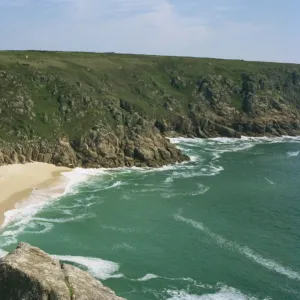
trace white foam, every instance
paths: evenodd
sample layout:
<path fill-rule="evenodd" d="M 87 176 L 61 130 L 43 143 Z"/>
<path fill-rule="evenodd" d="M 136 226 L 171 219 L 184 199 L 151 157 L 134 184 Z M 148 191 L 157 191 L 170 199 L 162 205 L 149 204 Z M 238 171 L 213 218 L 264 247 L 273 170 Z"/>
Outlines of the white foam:
<path fill-rule="evenodd" d="M 34 217 L 30 220 L 35 221 L 51 223 L 68 223 L 83 219 L 85 219 L 90 218 L 95 216 L 92 214 L 83 214 L 81 215 L 80 215 L 68 218 L 55 218 L 57 219 L 51 218 L 40 218 Z"/>
<path fill-rule="evenodd" d="M 133 251 L 136 249 L 130 245 L 129 244 L 124 242 L 124 243 L 114 245 L 112 248 L 112 250 L 122 250 Z"/>
<path fill-rule="evenodd" d="M 141 233 L 142 231 L 137 228 L 126 228 L 118 227 L 111 225 L 101 224 L 100 227 L 107 230 L 110 230 L 118 232 L 129 233 Z"/>
<path fill-rule="evenodd" d="M 222 166 L 218 166 L 210 164 L 205 167 L 206 168 L 202 168 L 199 170 L 194 170 L 196 171 L 190 170 L 192 171 L 188 170 L 184 171 L 185 170 L 180 170 L 178 173 L 178 170 L 173 172 L 171 176 L 172 179 L 176 179 L 181 178 L 179 179 L 186 178 L 200 177 L 203 176 L 208 177 L 217 175 L 221 173 L 224 169 Z"/>
<path fill-rule="evenodd" d="M 164 182 L 164 183 L 169 184 L 173 182 L 175 180 L 171 177 L 167 177 Z"/>
<path fill-rule="evenodd" d="M 264 258 L 264 257 L 255 252 L 251 249 L 247 247 L 242 247 L 241 250 L 244 254 L 245 256 L 249 258 L 253 261 L 263 266 L 268 269 L 276 272 L 283 275 L 287 276 L 288 278 L 300 281 L 300 274 L 297 272 L 288 267 L 286 267 L 273 260 Z"/>
<path fill-rule="evenodd" d="M 154 274 L 147 274 L 143 277 L 136 280 L 139 281 L 147 281 L 153 279 L 159 278 L 160 277 Z"/>
<path fill-rule="evenodd" d="M 32 215 L 36 214 L 40 210 L 45 206 L 63 194 L 61 191 L 54 192 L 56 191 L 51 189 L 45 190 L 34 190 L 29 197 L 28 201 L 20 202 L 15 205 L 15 209 L 5 212 L 5 220 L 2 226 L 2 228 L 6 227 L 9 223 L 20 221 L 20 224 L 24 224 L 28 223 Z"/>
<path fill-rule="evenodd" d="M 167 198 L 167 199 L 179 196 L 197 196 L 205 194 L 206 192 L 210 190 L 210 188 L 206 186 L 201 184 L 197 184 L 198 188 L 197 190 L 193 191 L 185 192 L 183 193 L 167 192 L 162 193 L 161 195 L 163 198 Z"/>
<path fill-rule="evenodd" d="M 0 236 L 5 239 L 1 241 L 1 245 L 8 245 L 16 242 L 16 236 L 25 230 L 26 226 L 32 221 L 33 216 L 50 204 L 67 194 L 72 194 L 77 192 L 77 187 L 82 183 L 88 180 L 93 176 L 99 176 L 107 173 L 107 170 L 101 169 L 85 169 L 77 168 L 69 172 L 65 172 L 61 174 L 61 179 L 59 185 L 44 189 L 34 189 L 29 197 L 26 201 L 22 201 L 16 204 L 14 209 L 5 212 L 5 220 L 1 227 L 5 229 Z M 53 223 L 60 223 L 69 222 L 88 217 L 89 216 L 84 215 L 73 218 L 34 220 Z M 120 186 L 122 182 L 115 182 L 110 188 Z M 40 233 L 48 231 L 51 225 L 44 228 Z"/>
<path fill-rule="evenodd" d="M 188 277 L 189 278 L 183 278 L 185 277 L 179 278 L 173 278 L 162 276 L 157 275 L 155 274 L 149 273 L 144 276 L 140 278 L 136 279 L 135 279 L 124 277 L 125 278 L 131 281 L 148 281 L 154 279 L 161 279 L 171 281 L 173 281 L 188 282 L 195 286 L 206 289 L 214 289 L 214 287 L 213 286 L 208 284 L 200 283 L 193 279 Z"/>
<path fill-rule="evenodd" d="M 297 157 L 299 155 L 300 151 L 295 151 L 297 152 L 287 152 L 287 155 L 290 157 Z"/>
<path fill-rule="evenodd" d="M 299 143 L 300 141 L 300 136 L 290 136 L 272 137 L 265 137 L 267 136 L 261 137 L 250 137 L 242 136 L 241 140 L 252 141 L 252 142 L 265 143 L 286 143 L 284 142 Z"/>
<path fill-rule="evenodd" d="M 36 224 L 44 227 L 44 229 L 37 231 L 31 231 L 28 233 L 35 234 L 43 234 L 48 232 L 52 230 L 53 226 L 53 224 L 44 222 L 37 222 Z M 28 224 L 29 229 L 30 228 L 30 224 Z M 34 225 L 35 225 L 35 223 L 31 223 Z M 24 231 L 25 233 L 28 231 Z"/>
<path fill-rule="evenodd" d="M 117 181 L 112 184 L 108 186 L 104 186 L 99 188 L 97 188 L 93 190 L 89 190 L 89 194 L 90 193 L 106 190 L 114 188 L 117 188 L 124 185 L 128 185 L 127 184 L 126 182 L 119 181 Z"/>
<path fill-rule="evenodd" d="M 119 269 L 119 264 L 111 261 L 108 261 L 97 258 L 89 257 L 74 256 L 70 256 L 52 255 L 53 258 L 63 261 L 72 262 L 76 264 L 78 264 L 87 268 L 88 272 L 94 276 L 95 277 L 102 280 L 106 280 L 110 278 L 119 278 L 123 277 L 123 274 L 116 273 Z"/>
<path fill-rule="evenodd" d="M 126 194 L 122 194 L 121 197 L 122 200 L 126 200 L 127 201 L 131 199 L 130 195 Z"/>
<path fill-rule="evenodd" d="M 266 176 L 265 179 L 265 180 L 272 185 L 275 185 L 275 183 L 267 178 Z"/>
<path fill-rule="evenodd" d="M 195 162 L 199 160 L 200 159 L 199 156 L 190 156 L 190 158 L 191 162 Z"/>
<path fill-rule="evenodd" d="M 203 184 L 197 183 L 198 189 L 197 191 L 191 192 L 191 195 L 194 196 L 198 195 L 202 195 L 209 191 L 210 189 L 211 188 L 204 185 Z"/>
<path fill-rule="evenodd" d="M 208 294 L 202 295 L 196 295 L 190 294 L 185 291 L 176 291 L 168 290 L 167 292 L 170 296 L 171 297 L 167 299 L 169 300 L 254 300 L 258 299 L 247 295 L 246 295 L 239 291 L 233 288 L 229 287 L 222 287 L 221 290 L 215 293 Z"/>
<path fill-rule="evenodd" d="M 193 144 L 212 144 L 210 143 L 217 144 L 242 144 L 249 141 L 248 146 L 250 147 L 249 143 L 253 144 L 270 143 L 283 143 L 287 142 L 294 143 L 299 143 L 300 141 L 300 136 L 292 136 L 270 137 L 265 137 L 267 136 L 259 137 L 253 137 L 243 136 L 239 139 L 237 138 L 233 138 L 221 137 L 204 139 L 198 138 L 186 138 L 182 137 L 176 138 L 169 138 L 170 142 L 174 144 L 184 144 L 188 145 L 193 146 Z"/>
<path fill-rule="evenodd" d="M 66 172 L 62 173 L 60 184 L 49 188 L 43 189 L 34 189 L 28 199 L 25 201 L 20 202 L 15 205 L 15 209 L 5 212 L 5 220 L 2 226 L 4 228 L 13 222 L 18 222 L 19 225 L 23 225 L 23 228 L 31 220 L 32 216 L 36 214 L 46 206 L 50 204 L 64 195 L 73 192 L 73 188 L 81 182 L 88 178 L 80 175 L 82 171 L 81 169 L 76 169 L 70 172 Z"/>
<path fill-rule="evenodd" d="M 7 251 L 0 249 L 0 258 L 6 257 L 5 256 L 9 253 Z"/>
<path fill-rule="evenodd" d="M 203 223 L 195 221 L 194 220 L 185 218 L 178 214 L 174 216 L 177 221 L 186 223 L 197 229 L 201 231 L 217 242 L 218 245 L 239 253 L 256 263 L 272 271 L 285 276 L 291 279 L 300 281 L 300 273 L 297 272 L 288 267 L 286 267 L 275 261 L 270 259 L 265 258 L 248 247 L 244 246 L 241 246 L 236 243 L 229 240 L 213 232 L 208 228 L 203 225 Z"/>

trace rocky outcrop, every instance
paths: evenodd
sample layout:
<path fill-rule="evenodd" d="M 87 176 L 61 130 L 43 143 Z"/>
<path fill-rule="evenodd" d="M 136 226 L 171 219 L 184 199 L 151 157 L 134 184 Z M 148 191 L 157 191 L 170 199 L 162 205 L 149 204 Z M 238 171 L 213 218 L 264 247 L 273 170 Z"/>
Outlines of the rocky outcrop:
<path fill-rule="evenodd" d="M 156 130 L 149 129 L 144 132 L 142 128 L 140 132 L 130 130 L 127 128 L 119 128 L 118 135 L 113 132 L 102 127 L 96 126 L 79 139 L 70 140 L 65 137 L 60 138 L 53 142 L 34 140 L 16 143 L 8 143 L 0 140 L 0 165 L 7 164 L 23 163 L 37 161 L 37 162 L 52 163 L 59 166 L 74 167 L 104 168 L 127 167 L 137 166 L 140 167 L 159 167 L 163 165 L 189 160 L 189 157 L 185 155 Z"/>
<path fill-rule="evenodd" d="M 9 254 L 4 258 L 0 260 L 0 298 L 4 300 L 15 300 L 19 299 L 26 300 L 125 300 L 115 295 L 113 291 L 103 285 L 87 273 L 73 266 L 61 263 L 59 261 L 52 258 L 47 254 L 38 248 L 33 247 L 25 243 L 20 243 L 16 250 Z"/>

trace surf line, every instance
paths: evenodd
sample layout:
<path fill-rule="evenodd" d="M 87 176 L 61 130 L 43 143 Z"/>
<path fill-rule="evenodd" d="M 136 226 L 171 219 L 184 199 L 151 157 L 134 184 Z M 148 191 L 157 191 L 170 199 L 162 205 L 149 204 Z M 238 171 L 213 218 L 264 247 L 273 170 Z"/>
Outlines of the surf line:
<path fill-rule="evenodd" d="M 285 276 L 291 279 L 300 281 L 300 273 L 297 272 L 288 267 L 286 267 L 275 261 L 270 259 L 265 258 L 248 247 L 239 245 L 235 242 L 229 240 L 211 231 L 209 228 L 205 227 L 203 223 L 192 220 L 184 217 L 177 213 L 174 217 L 176 221 L 182 222 L 192 226 L 194 228 L 201 231 L 207 235 L 215 241 L 218 245 L 234 252 L 237 252 L 254 262 L 272 271 Z"/>

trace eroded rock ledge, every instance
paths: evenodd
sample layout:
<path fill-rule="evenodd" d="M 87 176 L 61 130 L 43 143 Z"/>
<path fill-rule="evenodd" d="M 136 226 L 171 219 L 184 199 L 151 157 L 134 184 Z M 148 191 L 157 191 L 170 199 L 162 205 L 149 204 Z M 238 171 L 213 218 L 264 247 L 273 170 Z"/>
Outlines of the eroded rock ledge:
<path fill-rule="evenodd" d="M 126 300 L 119 297 L 111 290 L 103 285 L 97 280 L 87 273 L 71 265 L 61 263 L 57 260 L 52 258 L 47 254 L 38 248 L 29 245 L 25 243 L 20 243 L 14 252 L 9 254 L 4 258 L 0 260 L 0 298 L 4 300 L 14 300 L 18 299 L 27 300 Z"/>
<path fill-rule="evenodd" d="M 77 140 L 70 140 L 66 137 L 60 137 L 53 141 L 42 140 L 37 140 L 14 142 L 10 142 L 0 141 L 0 165 L 22 163 L 37 162 L 51 163 L 60 166 L 73 167 L 98 168 L 102 167 L 106 168 L 127 167 L 159 167 L 164 165 L 177 163 L 189 160 L 189 157 L 184 154 L 159 133 L 152 133 L 143 136 L 132 133 L 133 132 L 117 136 L 112 132 L 107 132 L 96 128 Z"/>

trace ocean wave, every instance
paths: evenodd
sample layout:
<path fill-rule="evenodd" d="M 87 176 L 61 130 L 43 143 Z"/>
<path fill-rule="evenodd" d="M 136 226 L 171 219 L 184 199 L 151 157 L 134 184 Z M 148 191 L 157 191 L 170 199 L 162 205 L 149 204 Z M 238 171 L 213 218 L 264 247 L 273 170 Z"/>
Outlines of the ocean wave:
<path fill-rule="evenodd" d="M 122 244 L 117 244 L 112 247 L 112 250 L 120 250 L 133 251 L 136 249 L 127 243 L 120 243 Z"/>
<path fill-rule="evenodd" d="M 124 228 L 111 225 L 101 224 L 100 227 L 107 230 L 110 230 L 118 232 L 129 233 L 145 233 L 143 232 L 137 228 Z"/>
<path fill-rule="evenodd" d="M 157 279 L 161 279 L 169 281 L 185 282 L 189 284 L 190 285 L 200 288 L 208 290 L 209 289 L 215 289 L 215 287 L 211 285 L 199 282 L 189 277 L 172 278 L 170 277 L 156 275 L 156 274 L 149 273 L 144 276 L 140 278 L 136 279 L 129 278 L 125 276 L 123 277 L 126 279 L 132 281 L 140 281 L 140 282 L 144 281 L 148 281 Z"/>
<path fill-rule="evenodd" d="M 178 171 L 180 170 L 175 171 L 171 174 L 171 178 L 173 179 L 177 179 L 199 177 L 203 176 L 206 177 L 214 176 L 220 174 L 225 169 L 221 166 L 217 166 L 215 165 L 209 164 L 199 170 L 185 170 L 187 171 L 182 170 Z"/>
<path fill-rule="evenodd" d="M 266 177 L 264 179 L 269 183 L 272 185 L 275 185 L 275 183 Z"/>
<path fill-rule="evenodd" d="M 34 217 L 30 220 L 35 221 L 50 223 L 68 223 L 84 219 L 92 218 L 96 216 L 93 214 L 83 214 L 81 215 L 80 215 L 68 218 L 42 218 Z"/>
<path fill-rule="evenodd" d="M 238 138 L 220 137 L 203 139 L 201 138 L 187 138 L 183 137 L 173 138 L 167 138 L 169 139 L 171 143 L 175 144 L 186 143 L 191 143 L 198 144 L 205 143 L 205 141 L 213 141 L 221 143 L 235 143 L 238 141 L 243 141 L 264 142 L 287 142 L 289 141 L 294 142 L 292 141 L 300 142 L 300 136 L 289 136 L 271 137 L 263 136 L 261 137 L 243 136 L 240 139 Z"/>
<path fill-rule="evenodd" d="M 229 152 L 237 152 L 247 150 L 252 148 L 256 145 L 255 144 L 247 143 L 240 143 L 238 144 L 228 144 L 224 145 L 224 143 L 220 149 L 216 149 L 216 145 L 211 145 L 215 147 L 213 148 L 205 147 L 204 150 L 206 150 L 208 152 L 212 152 L 213 156 L 214 154 L 216 158 L 219 158 L 221 154 Z"/>
<path fill-rule="evenodd" d="M 44 222 L 38 222 L 34 223 L 30 223 L 26 226 L 25 230 L 23 226 L 18 226 L 16 225 L 11 227 L 11 230 L 5 230 L 1 236 L 5 238 L 7 240 L 5 241 L 10 241 L 10 243 L 6 243 L 6 246 L 10 244 L 14 244 L 17 239 L 16 238 L 19 234 L 23 233 L 38 234 L 42 234 L 51 231 L 53 227 L 53 224 Z M 38 226 L 42 227 L 38 230 L 36 230 Z"/>
<path fill-rule="evenodd" d="M 224 247 L 232 251 L 237 252 L 241 254 L 245 257 L 258 264 L 268 269 L 269 270 L 285 276 L 290 279 L 296 280 L 300 281 L 300 273 L 293 270 L 289 267 L 284 266 L 274 260 L 265 258 L 248 247 L 244 246 L 241 246 L 236 243 L 229 240 L 211 231 L 209 228 L 205 227 L 203 223 L 195 221 L 191 219 L 185 218 L 177 213 L 175 216 L 175 220 L 188 224 L 204 233 L 214 240 L 219 246 Z"/>
<path fill-rule="evenodd" d="M 13 222 L 18 222 L 19 225 L 23 225 L 29 222 L 32 216 L 38 212 L 47 205 L 63 195 L 63 193 L 61 190 L 61 185 L 56 189 L 52 188 L 40 190 L 34 190 L 29 197 L 27 201 L 20 202 L 15 205 L 15 209 L 5 212 L 5 220 L 2 226 L 3 229 Z"/>
<path fill-rule="evenodd" d="M 160 195 L 164 198 L 171 198 L 179 196 L 197 196 L 202 195 L 209 191 L 210 189 L 210 188 L 202 184 L 197 183 L 198 189 L 194 191 L 184 192 L 183 193 L 177 192 L 179 193 L 173 192 L 165 192 Z"/>
<path fill-rule="evenodd" d="M 80 183 L 88 179 L 86 177 L 81 175 L 87 173 L 82 171 L 82 169 L 75 169 L 70 172 L 62 172 L 60 179 L 60 183 L 54 186 L 48 188 L 42 189 L 34 189 L 26 201 L 23 200 L 15 205 L 15 209 L 5 212 L 5 219 L 2 228 L 6 228 L 9 224 L 13 223 L 17 223 L 19 225 L 27 225 L 33 216 L 46 207 L 65 195 L 75 193 L 76 191 L 74 188 Z"/>
<path fill-rule="evenodd" d="M 190 157 L 191 162 L 194 162 L 199 161 L 200 157 L 195 155 L 191 156 Z"/>
<path fill-rule="evenodd" d="M 34 231 L 24 230 L 23 233 L 38 234 L 43 234 L 48 232 L 52 230 L 53 226 L 53 224 L 45 222 L 37 222 L 36 225 L 38 225 L 42 227 L 43 227 L 43 229 L 36 231 Z M 31 227 L 29 226 L 28 226 L 29 228 Z M 34 222 L 33 224 L 35 225 Z"/>
<path fill-rule="evenodd" d="M 250 137 L 242 136 L 241 140 L 257 142 L 262 143 L 284 143 L 288 142 L 295 143 L 299 143 L 300 141 L 300 136 L 290 136 L 272 137 Z"/>
<path fill-rule="evenodd" d="M 1 246 L 7 246 L 17 241 L 16 236 L 23 232 L 30 223 L 36 214 L 64 196 L 78 193 L 78 190 L 81 184 L 89 180 L 93 176 L 101 176 L 107 173 L 108 171 L 104 169 L 88 169 L 76 168 L 71 171 L 61 173 L 60 181 L 58 185 L 43 189 L 34 189 L 28 198 L 24 201 L 26 199 L 20 199 L 21 201 L 16 204 L 14 209 L 5 212 L 5 220 L 1 227 L 2 231 L 0 235 L 0 242 Z M 89 217 L 85 215 L 72 218 L 65 219 L 39 220 L 41 221 L 54 223 L 69 222 Z M 123 184 L 122 182 L 118 181 L 106 188 L 112 188 L 117 187 Z M 81 200 L 82 206 L 86 207 L 90 203 L 82 202 Z M 77 207 L 76 204 L 69 208 Z M 31 233 L 41 233 L 32 231 Z M 45 228 L 42 232 L 49 229 Z M 126 170 L 122 170 L 122 172 L 127 172 Z"/>
<path fill-rule="evenodd" d="M 243 294 L 243 293 L 235 289 L 230 287 L 224 286 L 218 291 L 214 293 L 207 294 L 201 295 L 196 295 L 190 294 L 187 292 L 183 290 L 177 291 L 172 290 L 168 290 L 167 293 L 170 297 L 166 300 L 256 300 L 257 298 Z"/>
<path fill-rule="evenodd" d="M 174 180 L 175 179 L 171 176 L 169 177 L 167 177 L 164 181 L 164 183 L 169 184 L 173 182 Z"/>
<path fill-rule="evenodd" d="M 8 253 L 8 252 L 2 249 L 0 249 L 0 258 L 1 258 L 5 257 Z"/>
<path fill-rule="evenodd" d="M 121 197 L 122 200 L 129 201 L 131 198 L 131 196 L 127 194 L 122 194 Z"/>
<path fill-rule="evenodd" d="M 160 277 L 154 274 L 147 274 L 141 278 L 137 279 L 137 281 L 147 281 L 153 279 L 159 278 Z"/>
<path fill-rule="evenodd" d="M 287 152 L 287 155 L 290 157 L 297 157 L 299 155 L 300 151 L 296 151 L 294 152 Z"/>
<path fill-rule="evenodd" d="M 111 189 L 120 187 L 128 184 L 128 183 L 121 181 L 117 181 L 112 184 L 107 186 L 105 186 L 95 189 L 87 191 L 89 192 L 87 193 L 92 193 L 101 191 Z"/>
<path fill-rule="evenodd" d="M 179 146 L 183 145 L 189 147 L 198 147 L 204 145 L 215 145 L 233 147 L 226 150 L 229 151 L 239 151 L 244 150 L 248 148 L 252 148 L 254 146 L 258 144 L 262 144 L 287 143 L 300 143 L 300 136 L 292 136 L 270 137 L 250 137 L 242 136 L 240 139 L 223 137 L 211 138 L 204 139 L 198 138 L 185 138 L 181 137 L 177 138 L 169 138 L 170 142 Z"/>
<path fill-rule="evenodd" d="M 106 280 L 110 278 L 120 278 L 124 276 L 123 274 L 117 273 L 119 270 L 120 266 L 118 263 L 110 261 L 103 260 L 98 258 L 89 257 L 73 256 L 51 255 L 51 257 L 59 260 L 73 263 L 86 267 L 87 271 L 92 275 L 97 278 L 101 280 Z"/>

